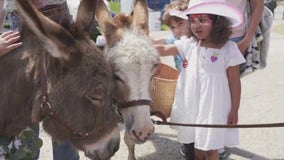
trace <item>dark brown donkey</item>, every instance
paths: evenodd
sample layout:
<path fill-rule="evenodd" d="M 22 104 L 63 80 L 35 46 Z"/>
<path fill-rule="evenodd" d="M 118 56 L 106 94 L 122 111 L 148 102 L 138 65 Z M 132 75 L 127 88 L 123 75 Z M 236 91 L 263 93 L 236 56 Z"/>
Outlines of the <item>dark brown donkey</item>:
<path fill-rule="evenodd" d="M 120 138 L 115 110 L 112 106 L 113 82 L 113 74 L 110 66 L 106 61 L 102 53 L 88 37 L 88 31 L 94 16 L 95 1 L 91 0 L 82 0 L 79 8 L 76 22 L 72 31 L 67 31 L 44 16 L 31 5 L 30 1 L 24 0 L 17 0 L 17 4 L 20 12 L 23 25 L 21 31 L 23 46 L 0 58 L 0 136 L 14 136 L 27 127 L 42 120 L 44 129 L 47 132 L 56 140 L 62 142 L 69 141 L 77 148 L 84 151 L 89 158 L 99 160 L 107 160 L 118 150 Z"/>

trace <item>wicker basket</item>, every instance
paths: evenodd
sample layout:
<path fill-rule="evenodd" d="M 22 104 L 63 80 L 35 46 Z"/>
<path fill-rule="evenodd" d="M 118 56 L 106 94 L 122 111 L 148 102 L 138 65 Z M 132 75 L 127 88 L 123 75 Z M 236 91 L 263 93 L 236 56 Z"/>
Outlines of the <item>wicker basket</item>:
<path fill-rule="evenodd" d="M 177 70 L 165 64 L 161 63 L 160 63 L 157 71 L 154 78 L 154 85 L 153 104 L 153 111 L 158 111 L 162 112 L 165 116 L 166 118 L 170 117 L 171 112 L 175 94 L 176 84 L 179 73 Z"/>

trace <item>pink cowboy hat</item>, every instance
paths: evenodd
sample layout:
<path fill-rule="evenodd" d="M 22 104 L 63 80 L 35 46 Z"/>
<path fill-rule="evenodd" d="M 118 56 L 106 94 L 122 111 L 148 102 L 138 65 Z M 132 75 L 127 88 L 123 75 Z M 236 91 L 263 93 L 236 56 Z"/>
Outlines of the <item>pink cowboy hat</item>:
<path fill-rule="evenodd" d="M 236 27 L 240 25 L 244 22 L 244 16 L 242 12 L 237 8 L 231 5 L 223 0 L 190 0 L 189 4 L 188 9 L 187 9 L 183 11 L 173 10 L 169 11 L 169 13 L 170 15 L 179 17 L 184 18 L 191 14 L 212 14 L 226 17 L 227 18 L 231 21 L 232 25 L 232 27 Z"/>

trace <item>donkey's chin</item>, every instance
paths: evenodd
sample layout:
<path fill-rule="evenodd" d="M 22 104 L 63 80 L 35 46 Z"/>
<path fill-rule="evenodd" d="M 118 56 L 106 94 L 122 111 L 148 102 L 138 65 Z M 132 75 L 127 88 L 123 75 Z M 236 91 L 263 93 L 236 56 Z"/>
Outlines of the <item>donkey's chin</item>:
<path fill-rule="evenodd" d="M 104 147 L 106 148 L 102 150 L 86 151 L 85 150 L 85 155 L 89 158 L 95 160 L 108 160 L 118 151 L 119 147 L 119 141 L 114 141 L 116 142 L 110 142 L 107 147 Z"/>
<path fill-rule="evenodd" d="M 117 145 L 111 150 L 113 151 L 102 152 L 98 151 L 90 152 L 85 152 L 85 156 L 86 156 L 91 159 L 94 160 L 108 160 L 118 151 L 119 147 L 119 145 Z"/>
<path fill-rule="evenodd" d="M 118 150 L 119 149 L 120 137 L 118 128 L 116 128 L 112 133 L 107 135 L 102 139 L 101 139 L 97 142 L 93 144 L 86 145 L 85 148 L 85 155 L 89 158 L 95 160 L 109 160 Z"/>

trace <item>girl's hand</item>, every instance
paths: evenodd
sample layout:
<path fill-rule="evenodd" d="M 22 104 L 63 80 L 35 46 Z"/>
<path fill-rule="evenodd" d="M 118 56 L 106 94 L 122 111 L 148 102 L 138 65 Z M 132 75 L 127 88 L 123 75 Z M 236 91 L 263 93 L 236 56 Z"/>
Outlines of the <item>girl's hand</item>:
<path fill-rule="evenodd" d="M 22 42 L 16 42 L 18 41 L 20 37 L 19 32 L 9 31 L 7 31 L 0 35 L 0 56 L 2 56 L 14 49 L 17 48 L 22 45 Z"/>
<path fill-rule="evenodd" d="M 160 55 L 163 56 L 177 55 L 178 54 L 178 50 L 175 44 L 171 44 L 167 45 L 163 44 L 155 44 L 154 46 Z"/>
<path fill-rule="evenodd" d="M 183 62 L 183 67 L 186 68 L 187 68 L 188 64 L 188 63 L 187 59 L 184 59 Z"/>
<path fill-rule="evenodd" d="M 228 125 L 234 125 L 238 124 L 238 111 L 231 111 L 229 114 L 228 120 L 227 124 L 228 122 Z"/>

